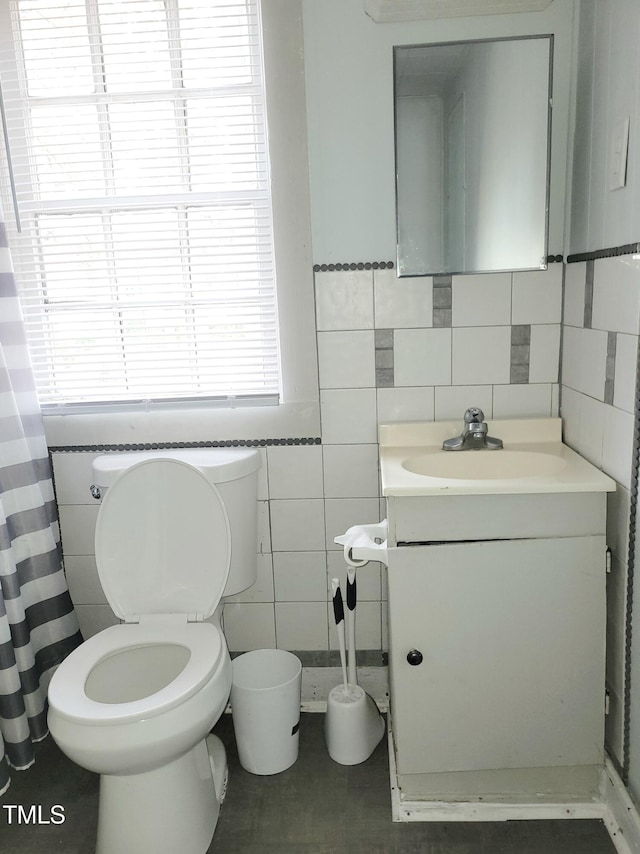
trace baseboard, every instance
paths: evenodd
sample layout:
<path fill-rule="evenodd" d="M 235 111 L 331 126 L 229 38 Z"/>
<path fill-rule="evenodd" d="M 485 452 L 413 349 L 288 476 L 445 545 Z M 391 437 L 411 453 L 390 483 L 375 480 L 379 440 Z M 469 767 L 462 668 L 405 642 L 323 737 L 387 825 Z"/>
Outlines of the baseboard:
<path fill-rule="evenodd" d="M 607 759 L 602 775 L 601 786 L 602 801 L 605 808 L 604 821 L 618 854 L 640 854 L 640 817 L 637 808 L 631 799 L 626 788 L 610 760 Z"/>
<path fill-rule="evenodd" d="M 342 682 L 342 672 L 340 667 L 304 667 L 302 673 L 301 710 L 307 712 L 326 712 L 327 700 L 330 690 Z M 381 712 L 386 712 L 389 704 L 388 685 L 388 667 L 358 667 L 358 682 L 365 691 L 372 696 Z"/>
<path fill-rule="evenodd" d="M 592 801 L 576 802 L 539 803 L 439 802 L 420 801 L 403 798 L 397 783 L 397 770 L 393 740 L 392 715 L 387 715 L 392 816 L 392 820 L 398 822 L 421 821 L 488 821 L 565 819 L 601 819 L 605 825 L 618 854 L 640 854 L 640 816 L 637 809 L 610 760 L 606 760 L 601 776 L 598 798 Z"/>
<path fill-rule="evenodd" d="M 432 821 L 437 822 L 535 820 L 568 819 L 574 818 L 605 819 L 606 806 L 599 800 L 584 801 L 533 803 L 519 803 L 480 801 L 462 801 L 458 802 L 415 800 L 403 796 L 397 783 L 397 770 L 393 739 L 392 716 L 387 715 L 392 815 L 392 820 L 396 822 Z"/>
<path fill-rule="evenodd" d="M 331 689 L 342 682 L 342 671 L 340 667 L 302 667 L 301 701 L 301 712 L 326 713 L 328 696 Z M 388 668 L 385 666 L 370 666 L 366 667 L 358 667 L 357 675 L 359 684 L 375 701 L 380 711 L 385 713 L 389 707 Z M 231 713 L 231 707 L 228 703 L 224 713 Z"/>

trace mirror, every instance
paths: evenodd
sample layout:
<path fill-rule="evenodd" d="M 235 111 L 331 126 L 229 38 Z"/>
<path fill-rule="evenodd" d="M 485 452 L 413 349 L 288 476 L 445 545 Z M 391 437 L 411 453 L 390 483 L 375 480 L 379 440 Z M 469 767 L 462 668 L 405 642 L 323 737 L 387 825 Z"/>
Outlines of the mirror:
<path fill-rule="evenodd" d="M 408 276 L 546 269 L 547 248 L 552 36 L 535 37 L 394 47 L 394 81 L 398 276 Z"/>

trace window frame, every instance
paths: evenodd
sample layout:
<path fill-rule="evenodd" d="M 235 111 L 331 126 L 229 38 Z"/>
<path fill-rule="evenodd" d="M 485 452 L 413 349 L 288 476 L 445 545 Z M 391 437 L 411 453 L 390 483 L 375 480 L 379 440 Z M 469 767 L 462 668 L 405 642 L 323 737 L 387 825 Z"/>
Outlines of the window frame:
<path fill-rule="evenodd" d="M 86 445 L 178 441 L 202 441 L 230 437 L 239 439 L 307 437 L 319 436 L 319 402 L 312 261 L 305 91 L 301 0 L 268 0 L 260 3 L 262 23 L 274 236 L 274 254 L 280 337 L 282 394 L 279 406 L 250 406 L 223 408 L 219 402 L 177 402 L 152 411 L 117 411 L 64 414 L 43 414 L 49 446 Z M 0 38 L 10 36 L 8 0 L 0 0 Z"/>

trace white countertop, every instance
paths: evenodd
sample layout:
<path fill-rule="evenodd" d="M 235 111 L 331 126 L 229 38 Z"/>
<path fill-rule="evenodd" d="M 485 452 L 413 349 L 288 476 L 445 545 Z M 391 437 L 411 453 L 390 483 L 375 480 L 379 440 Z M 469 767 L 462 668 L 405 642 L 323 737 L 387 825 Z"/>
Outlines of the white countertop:
<path fill-rule="evenodd" d="M 442 441 L 462 433 L 462 420 L 442 422 L 411 422 L 381 425 L 379 432 L 382 488 L 384 496 L 527 494 L 581 492 L 607 492 L 616 490 L 616 482 L 561 442 L 562 422 L 560 418 L 518 419 L 488 421 L 488 434 L 503 441 L 505 450 L 484 450 L 442 451 Z M 510 466 L 505 455 L 498 462 L 497 455 L 510 453 L 509 460 L 534 459 L 530 454 L 542 454 L 540 469 L 547 469 L 546 473 L 513 477 L 455 477 L 418 474 L 407 469 L 403 463 L 413 464 L 418 458 L 428 471 L 430 462 L 446 469 L 449 455 L 457 457 L 450 462 L 453 469 L 464 469 L 465 459 L 480 455 L 496 455 L 496 463 L 503 472 Z M 482 469 L 491 468 L 492 458 L 482 457 Z M 471 468 L 480 461 L 468 459 Z"/>

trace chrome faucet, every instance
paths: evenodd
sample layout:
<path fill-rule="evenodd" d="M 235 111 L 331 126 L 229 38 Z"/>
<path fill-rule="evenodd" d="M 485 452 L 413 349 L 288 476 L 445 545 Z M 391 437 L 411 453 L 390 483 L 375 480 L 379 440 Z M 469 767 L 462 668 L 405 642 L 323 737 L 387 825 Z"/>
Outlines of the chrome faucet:
<path fill-rule="evenodd" d="M 442 446 L 444 450 L 496 450 L 504 448 L 502 440 L 488 436 L 488 426 L 484 419 L 484 413 L 478 407 L 471 407 L 464 413 L 464 426 L 462 434 L 445 440 Z"/>

